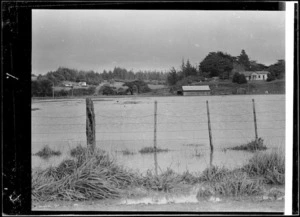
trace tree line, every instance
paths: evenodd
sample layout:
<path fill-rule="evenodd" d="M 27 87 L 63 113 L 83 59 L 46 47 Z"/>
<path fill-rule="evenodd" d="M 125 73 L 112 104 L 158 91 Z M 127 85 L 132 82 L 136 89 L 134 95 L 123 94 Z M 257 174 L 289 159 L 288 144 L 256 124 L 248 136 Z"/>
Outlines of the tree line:
<path fill-rule="evenodd" d="M 247 81 L 244 75 L 238 72 L 245 71 L 268 71 L 269 73 L 267 81 L 284 78 L 285 74 L 285 60 L 278 60 L 277 63 L 267 66 L 250 59 L 247 54 L 245 50 L 242 50 L 239 56 L 236 57 L 226 53 L 220 51 L 216 52 L 211 52 L 199 63 L 198 67 L 192 66 L 188 59 L 186 63 L 182 60 L 181 68 L 177 71 L 173 66 L 168 73 L 167 79 L 167 83 L 171 86 L 180 85 L 184 83 L 193 77 L 197 77 L 196 80 L 204 80 L 207 78 L 218 77 L 221 79 L 234 79 L 231 81 L 238 83 L 246 83 Z"/>
<path fill-rule="evenodd" d="M 112 71 L 108 71 L 104 70 L 103 73 L 99 73 L 92 70 L 88 71 L 78 70 L 64 67 L 60 67 L 55 71 L 51 71 L 44 75 L 39 75 L 37 80 L 47 80 L 51 81 L 54 85 L 58 85 L 65 81 L 77 82 L 84 81 L 90 85 L 96 85 L 100 84 L 103 80 L 107 80 L 116 79 L 129 81 L 136 80 L 147 80 L 166 81 L 166 74 L 162 72 L 152 71 L 139 71 L 135 73 L 131 70 L 128 70 L 124 68 L 119 67 L 115 67 Z"/>

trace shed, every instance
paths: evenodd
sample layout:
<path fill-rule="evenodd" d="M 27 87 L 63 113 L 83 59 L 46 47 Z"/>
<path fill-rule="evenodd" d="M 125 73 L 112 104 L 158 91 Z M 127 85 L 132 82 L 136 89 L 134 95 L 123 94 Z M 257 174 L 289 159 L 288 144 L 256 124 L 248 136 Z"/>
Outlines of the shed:
<path fill-rule="evenodd" d="M 183 94 L 185 96 L 189 96 L 206 95 L 210 95 L 211 93 L 210 87 L 207 85 L 202 85 L 198 86 L 182 86 Z"/>

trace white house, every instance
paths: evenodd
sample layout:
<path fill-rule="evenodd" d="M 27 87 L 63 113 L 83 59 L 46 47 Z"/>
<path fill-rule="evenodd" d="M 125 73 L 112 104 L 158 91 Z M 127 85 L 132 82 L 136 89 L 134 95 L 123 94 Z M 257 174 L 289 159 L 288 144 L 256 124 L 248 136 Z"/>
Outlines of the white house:
<path fill-rule="evenodd" d="M 251 80 L 266 80 L 268 77 L 268 73 L 270 72 L 266 71 L 255 71 L 257 72 L 253 72 L 251 76 Z"/>
<path fill-rule="evenodd" d="M 210 87 L 207 85 L 203 85 L 199 86 L 182 86 L 183 94 L 184 96 L 188 96 L 205 95 L 210 95 L 211 93 Z"/>
<path fill-rule="evenodd" d="M 242 71 L 244 72 L 240 72 L 240 74 L 244 74 L 246 78 L 248 81 L 251 80 L 255 81 L 256 80 L 266 80 L 268 77 L 268 73 L 270 72 L 266 71 Z"/>
<path fill-rule="evenodd" d="M 86 82 L 79 82 L 78 84 L 81 86 L 87 86 Z"/>

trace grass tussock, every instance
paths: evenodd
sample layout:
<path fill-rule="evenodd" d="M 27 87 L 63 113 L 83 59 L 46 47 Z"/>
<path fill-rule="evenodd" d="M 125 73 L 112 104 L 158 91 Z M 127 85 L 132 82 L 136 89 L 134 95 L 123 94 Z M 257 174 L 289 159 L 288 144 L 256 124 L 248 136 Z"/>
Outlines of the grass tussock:
<path fill-rule="evenodd" d="M 83 155 L 87 152 L 87 148 L 85 147 L 81 147 L 83 146 L 79 145 L 74 148 L 70 150 L 70 154 L 71 156 L 77 158 L 75 157 L 79 157 Z"/>
<path fill-rule="evenodd" d="M 198 193 L 196 197 L 204 197 L 213 195 L 230 196 L 242 196 L 255 195 L 261 193 L 263 189 L 263 182 L 259 179 L 251 179 L 246 172 L 244 172 L 239 169 L 234 170 L 230 170 L 214 166 L 207 169 L 203 172 L 201 176 L 201 180 L 205 183 L 205 187 L 201 188 Z"/>
<path fill-rule="evenodd" d="M 170 149 L 166 149 L 156 148 L 156 151 L 154 147 L 146 147 L 142 148 L 139 152 L 142 154 L 147 154 L 157 152 L 157 153 L 162 152 L 168 152 L 169 150 Z"/>
<path fill-rule="evenodd" d="M 254 140 L 250 142 L 249 143 L 234 147 L 230 148 L 227 149 L 234 150 L 250 151 L 252 152 L 260 150 L 266 150 L 267 148 L 263 143 L 263 139 L 261 138 L 256 139 L 258 140 Z"/>
<path fill-rule="evenodd" d="M 139 185 L 144 187 L 149 190 L 151 190 L 169 192 L 174 189 L 179 187 L 182 184 L 194 184 L 198 182 L 199 182 L 199 178 L 195 176 L 187 171 L 182 174 L 175 173 L 172 169 L 168 168 L 166 171 L 156 176 L 152 171 L 147 171 L 147 173 L 145 176 L 141 176 L 139 179 Z"/>
<path fill-rule="evenodd" d="M 242 169 L 246 172 L 252 177 L 263 177 L 263 178 L 267 184 L 284 184 L 285 182 L 285 157 L 284 152 L 277 150 L 278 151 L 274 151 L 266 153 L 256 153 Z"/>
<path fill-rule="evenodd" d="M 53 156 L 59 156 L 62 154 L 60 153 L 62 152 L 53 150 L 48 146 L 46 144 L 46 146 L 41 149 L 41 150 L 34 154 L 35 155 L 40 157 L 44 159 L 47 159 Z"/>
<path fill-rule="evenodd" d="M 118 197 L 123 189 L 135 183 L 136 182 L 134 174 L 127 171 L 121 167 L 115 164 L 115 162 L 110 159 L 109 156 L 102 151 L 97 150 L 93 153 L 87 152 L 81 155 L 77 155 L 75 159 L 63 161 L 58 167 L 51 167 L 44 170 L 35 172 L 32 177 L 32 194 L 33 200 L 43 201 L 60 200 L 71 200 L 75 201 L 82 200 L 88 200 L 99 199 L 114 198 Z"/>
<path fill-rule="evenodd" d="M 121 153 L 124 155 L 134 155 L 135 153 L 134 152 L 129 150 L 130 149 L 124 149 L 126 150 L 122 150 Z"/>

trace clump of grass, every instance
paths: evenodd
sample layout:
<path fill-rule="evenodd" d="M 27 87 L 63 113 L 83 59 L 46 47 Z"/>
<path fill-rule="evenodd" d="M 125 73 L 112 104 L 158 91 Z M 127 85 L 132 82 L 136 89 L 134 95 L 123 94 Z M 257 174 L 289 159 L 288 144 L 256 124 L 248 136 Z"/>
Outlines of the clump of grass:
<path fill-rule="evenodd" d="M 263 178 L 267 184 L 284 184 L 285 182 L 285 157 L 284 153 L 277 150 L 278 151 L 274 151 L 267 153 L 256 153 L 242 169 L 246 172 L 252 177 L 258 176 L 259 177 L 263 177 Z"/>
<path fill-rule="evenodd" d="M 61 154 L 61 152 L 59 151 L 52 150 L 47 144 L 46 146 L 41 149 L 41 150 L 34 154 L 35 155 L 45 159 L 51 158 L 49 157 L 53 156 L 60 156 Z"/>
<path fill-rule="evenodd" d="M 228 171 L 227 173 L 220 177 L 220 179 L 214 181 L 206 182 L 205 188 L 200 189 L 197 195 L 199 197 L 214 195 L 229 196 L 247 196 L 261 194 L 263 191 L 263 183 L 258 179 L 250 179 L 247 173 L 243 172 L 239 170 L 236 170 L 232 171 Z"/>
<path fill-rule="evenodd" d="M 136 183 L 135 175 L 119 166 L 102 151 L 97 150 L 93 153 L 88 151 L 81 155 L 75 156 L 75 159 L 63 161 L 58 167 L 51 167 L 44 170 L 36 171 L 32 176 L 32 196 L 34 200 L 44 201 L 59 200 L 74 200 L 72 201 L 97 199 L 114 198 L 119 197 L 123 189 Z"/>
<path fill-rule="evenodd" d="M 73 157 L 78 157 L 83 155 L 86 154 L 87 150 L 87 148 L 85 147 L 81 147 L 83 146 L 79 145 L 74 148 L 70 150 L 70 155 Z"/>
<path fill-rule="evenodd" d="M 166 149 L 156 148 L 156 151 L 154 147 L 146 147 L 142 148 L 139 152 L 142 154 L 145 154 L 157 152 L 157 153 L 160 152 L 168 152 L 169 150 L 170 149 Z"/>
<path fill-rule="evenodd" d="M 208 168 L 201 173 L 200 180 L 205 183 L 205 187 L 202 187 L 199 191 L 197 195 L 199 197 L 204 197 L 213 195 L 232 196 L 240 196 L 253 195 L 261 193 L 263 185 L 262 181 L 258 179 L 251 179 L 246 172 L 241 171 L 243 170 L 237 169 L 233 170 L 229 170 L 225 168 L 221 168 L 216 166 L 211 166 L 213 167 Z"/>
<path fill-rule="evenodd" d="M 129 150 L 130 149 L 126 149 L 121 151 L 123 155 L 134 155 L 135 153 L 134 152 Z"/>
<path fill-rule="evenodd" d="M 263 139 L 261 138 L 256 139 L 258 140 L 254 140 L 250 142 L 249 143 L 234 147 L 230 148 L 227 149 L 235 150 L 250 151 L 252 152 L 260 150 L 265 150 L 268 148 L 264 145 L 263 144 Z"/>
<path fill-rule="evenodd" d="M 146 175 L 139 178 L 139 184 L 148 189 L 152 190 L 169 192 L 171 190 L 177 185 L 181 182 L 180 176 L 173 171 L 172 169 L 168 168 L 166 171 L 158 175 L 157 176 L 150 171 L 148 170 Z"/>
<path fill-rule="evenodd" d="M 203 171 L 200 177 L 201 181 L 209 181 L 207 182 L 216 181 L 220 181 L 229 171 L 229 170 L 223 167 L 222 168 L 215 166 L 213 166 L 208 168 Z"/>

